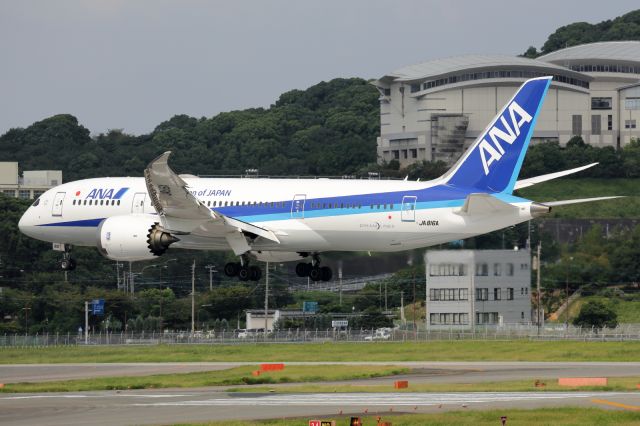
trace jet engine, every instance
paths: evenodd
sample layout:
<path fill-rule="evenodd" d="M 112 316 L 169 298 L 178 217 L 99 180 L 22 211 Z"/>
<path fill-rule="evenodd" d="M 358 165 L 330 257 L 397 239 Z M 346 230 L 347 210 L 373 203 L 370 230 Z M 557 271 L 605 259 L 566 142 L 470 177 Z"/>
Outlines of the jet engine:
<path fill-rule="evenodd" d="M 97 246 L 100 253 L 109 259 L 119 261 L 136 261 L 152 259 L 163 254 L 171 244 L 180 240 L 161 229 L 155 216 L 141 214 L 143 215 L 127 215 L 110 217 L 103 220 L 98 228 L 97 238 L 98 242 Z"/>

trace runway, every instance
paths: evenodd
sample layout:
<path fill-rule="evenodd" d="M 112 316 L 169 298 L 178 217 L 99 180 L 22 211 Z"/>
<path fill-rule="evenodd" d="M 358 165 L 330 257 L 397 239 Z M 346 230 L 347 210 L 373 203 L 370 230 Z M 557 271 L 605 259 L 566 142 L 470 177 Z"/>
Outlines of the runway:
<path fill-rule="evenodd" d="M 310 417 L 337 418 L 341 415 L 388 413 L 424 413 L 451 410 L 499 408 L 527 408 L 569 406 L 595 406 L 613 408 L 595 401 L 606 401 L 623 406 L 640 408 L 640 396 L 636 393 L 588 392 L 432 393 L 286 394 L 232 394 L 210 390 L 200 389 L 185 391 L 162 391 L 154 390 L 119 392 L 96 392 L 61 394 L 19 395 L 0 396 L 0 423 L 4 425 L 24 426 L 33 424 L 54 426 L 71 425 L 93 425 L 164 424 L 221 420 L 238 420 L 295 417 Z"/>

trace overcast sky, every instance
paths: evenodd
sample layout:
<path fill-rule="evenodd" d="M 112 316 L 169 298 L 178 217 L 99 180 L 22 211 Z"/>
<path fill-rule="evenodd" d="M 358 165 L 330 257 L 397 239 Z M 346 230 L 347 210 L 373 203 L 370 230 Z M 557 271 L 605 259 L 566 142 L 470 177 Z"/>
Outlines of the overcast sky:
<path fill-rule="evenodd" d="M 53 114 L 71 113 L 94 134 L 120 128 L 131 134 L 146 133 L 175 114 L 210 117 L 220 112 L 269 105 L 284 91 L 303 88 L 337 77 L 376 78 L 399 67 L 432 59 L 467 54 L 521 54 L 530 44 L 539 48 L 557 27 L 578 21 L 594 23 L 613 18 L 639 7 L 637 0 L 600 1 L 496 0 L 474 1 L 350 0 L 216 1 L 176 0 L 0 0 L 0 135 L 13 127 L 24 127 Z"/>

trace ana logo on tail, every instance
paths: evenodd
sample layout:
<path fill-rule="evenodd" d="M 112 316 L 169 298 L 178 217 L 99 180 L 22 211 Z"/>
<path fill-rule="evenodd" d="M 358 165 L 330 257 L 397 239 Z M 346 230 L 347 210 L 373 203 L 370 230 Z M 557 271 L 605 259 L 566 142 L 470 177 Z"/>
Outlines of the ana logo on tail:
<path fill-rule="evenodd" d="M 489 130 L 488 135 L 493 143 L 493 145 L 489 143 L 486 139 L 483 139 L 478 146 L 479 151 L 485 175 L 489 175 L 489 168 L 494 161 L 496 162 L 500 160 L 505 152 L 499 140 L 501 140 L 511 145 L 520 134 L 521 126 L 532 121 L 532 116 L 525 111 L 519 104 L 514 101 L 507 108 L 511 122 L 511 127 L 507 122 L 506 113 L 499 118 L 505 130 L 501 129 L 496 125 Z"/>

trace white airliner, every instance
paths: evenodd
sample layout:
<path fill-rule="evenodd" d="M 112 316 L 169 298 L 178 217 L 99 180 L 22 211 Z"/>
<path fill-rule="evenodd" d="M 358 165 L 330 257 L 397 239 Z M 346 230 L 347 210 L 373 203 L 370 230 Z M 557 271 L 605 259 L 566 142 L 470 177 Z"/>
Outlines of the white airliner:
<path fill-rule="evenodd" d="M 420 248 L 466 238 L 517 224 L 548 212 L 552 206 L 612 198 L 606 197 L 538 203 L 512 195 L 514 190 L 583 170 L 596 164 L 523 180 L 516 181 L 545 95 L 551 82 L 551 76 L 527 80 L 456 164 L 443 177 L 427 182 L 363 180 L 295 179 L 242 179 L 202 178 L 176 174 L 168 165 L 169 151 L 149 163 L 142 178 L 96 178 L 65 183 L 42 194 L 25 213 L 19 223 L 20 230 L 30 236 L 64 248 L 63 269 L 73 269 L 76 265 L 69 252 L 72 246 L 94 246 L 110 260 L 135 261 L 153 259 L 170 249 L 232 250 L 241 260 L 225 265 L 225 274 L 244 280 L 259 280 L 262 269 L 249 263 L 252 258 L 262 261 L 303 261 L 296 266 L 296 274 L 316 280 L 331 280 L 332 270 L 320 264 L 319 254 L 328 251 L 396 251 Z"/>

